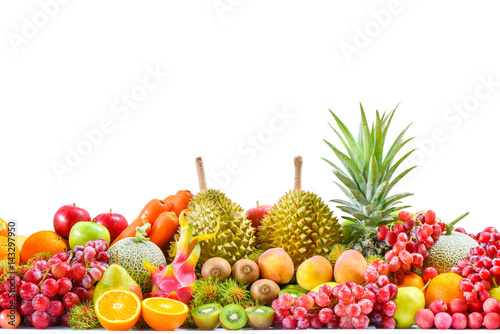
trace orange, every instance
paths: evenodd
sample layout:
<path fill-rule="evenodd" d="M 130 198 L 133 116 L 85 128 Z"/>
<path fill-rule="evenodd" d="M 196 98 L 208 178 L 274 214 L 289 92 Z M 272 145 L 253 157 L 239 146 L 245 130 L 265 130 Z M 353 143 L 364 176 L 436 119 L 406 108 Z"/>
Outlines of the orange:
<path fill-rule="evenodd" d="M 142 314 L 144 319 L 149 326 L 160 331 L 171 331 L 176 329 L 182 325 L 186 319 L 188 311 L 187 305 L 179 301 L 167 298 L 157 297 L 152 297 L 142 301 Z"/>
<path fill-rule="evenodd" d="M 8 224 L 4 220 L 0 218 L 0 236 L 7 237 L 8 237 Z"/>
<path fill-rule="evenodd" d="M 96 314 L 99 321 L 104 328 L 108 330 L 116 330 L 125 331 L 131 329 L 136 323 L 141 313 L 141 302 L 137 295 L 127 290 L 109 290 L 103 294 L 96 300 L 95 307 Z"/>
<path fill-rule="evenodd" d="M 37 253 L 43 252 L 47 252 L 53 255 L 59 252 L 68 250 L 68 245 L 66 240 L 60 235 L 52 231 L 39 231 L 29 236 L 25 241 L 22 248 L 21 253 L 21 259 L 23 263 L 27 263 L 30 258 Z"/>
<path fill-rule="evenodd" d="M 448 308 L 450 307 L 450 303 L 455 299 L 465 300 L 463 293 L 460 288 L 460 282 L 462 278 L 460 275 L 452 273 L 444 273 L 439 275 L 432 279 L 426 290 L 426 307 L 428 307 L 433 301 L 437 299 L 441 299 L 447 303 Z"/>
<path fill-rule="evenodd" d="M 19 252 L 16 246 L 15 242 L 11 237 L 11 240 L 4 236 L 0 236 L 0 260 L 6 259 L 10 262 L 13 258 L 14 260 L 15 265 L 19 265 L 20 259 Z M 12 259 L 12 254 L 14 254 L 14 256 Z"/>
<path fill-rule="evenodd" d="M 409 274 L 405 274 L 405 277 L 403 282 L 400 286 L 399 284 L 398 287 L 410 287 L 412 286 L 421 289 L 425 286 L 425 283 L 422 277 L 415 273 L 411 272 Z"/>

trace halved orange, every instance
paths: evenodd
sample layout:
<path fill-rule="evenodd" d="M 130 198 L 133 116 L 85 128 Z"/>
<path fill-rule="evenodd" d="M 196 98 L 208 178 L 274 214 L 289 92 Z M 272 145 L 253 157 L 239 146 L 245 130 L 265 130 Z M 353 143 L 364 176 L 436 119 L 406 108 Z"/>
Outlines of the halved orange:
<path fill-rule="evenodd" d="M 124 331 L 133 327 L 136 323 L 141 313 L 141 302 L 137 295 L 127 290 L 110 290 L 101 295 L 96 301 L 95 306 L 95 310 L 99 321 L 104 328 L 108 330 L 120 330 Z"/>
<path fill-rule="evenodd" d="M 176 329 L 182 325 L 186 319 L 188 313 L 188 309 L 187 305 L 179 301 L 167 298 L 159 297 L 153 297 L 142 300 L 142 314 L 144 319 L 149 326 L 160 331 L 171 331 Z"/>

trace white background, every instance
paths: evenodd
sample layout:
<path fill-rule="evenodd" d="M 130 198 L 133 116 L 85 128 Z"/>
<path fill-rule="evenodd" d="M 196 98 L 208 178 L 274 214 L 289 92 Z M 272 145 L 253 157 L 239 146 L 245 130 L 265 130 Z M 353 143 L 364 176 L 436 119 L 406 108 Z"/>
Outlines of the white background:
<path fill-rule="evenodd" d="M 330 167 L 319 158 L 334 156 L 322 139 L 338 142 L 326 122 L 334 121 L 327 110 L 332 109 L 357 133 L 360 101 L 372 120 L 375 110 L 390 110 L 401 102 L 391 130 L 393 136 L 413 121 L 408 135 L 418 137 L 412 145 L 421 149 L 413 160 L 419 165 L 396 190 L 416 193 L 406 201 L 416 210 L 433 208 L 443 220 L 451 220 L 468 209 L 472 214 L 461 224 L 471 231 L 498 224 L 498 136 L 500 97 L 499 5 L 497 1 L 366 1 L 362 2 L 213 0 L 197 1 L 70 1 L 66 3 L 43 1 L 3 1 L 0 6 L 0 217 L 19 220 L 19 234 L 27 235 L 41 229 L 52 229 L 53 214 L 62 205 L 76 203 L 94 216 L 111 208 L 132 220 L 151 198 L 164 198 L 180 189 L 198 190 L 194 159 L 202 155 L 209 177 L 226 173 L 228 164 L 238 164 L 232 176 L 218 183 L 231 199 L 250 209 L 256 202 L 273 203 L 293 185 L 293 157 L 299 154 L 304 157 L 303 186 L 328 200 L 343 196 L 334 184 Z M 91 152 L 58 178 L 53 163 L 66 164 L 67 152 L 85 144 L 85 133 L 95 129 L 108 118 L 113 129 L 90 147 Z M 170 74 L 126 115 L 121 100 L 124 94 L 140 93 L 143 80 L 155 68 Z M 291 114 L 286 122 L 276 120 L 276 114 Z M 258 137 L 258 150 L 252 147 L 252 137 Z"/>

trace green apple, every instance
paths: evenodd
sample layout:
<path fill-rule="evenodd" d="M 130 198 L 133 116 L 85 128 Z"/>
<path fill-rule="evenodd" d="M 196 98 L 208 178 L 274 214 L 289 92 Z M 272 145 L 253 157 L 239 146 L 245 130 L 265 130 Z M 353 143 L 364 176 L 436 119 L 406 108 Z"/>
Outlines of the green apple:
<path fill-rule="evenodd" d="M 77 223 L 71 228 L 69 236 L 69 244 L 71 249 L 78 245 L 86 245 L 87 241 L 101 239 L 105 240 L 109 246 L 110 242 L 110 233 L 106 227 L 96 223 L 88 221 L 82 221 Z"/>

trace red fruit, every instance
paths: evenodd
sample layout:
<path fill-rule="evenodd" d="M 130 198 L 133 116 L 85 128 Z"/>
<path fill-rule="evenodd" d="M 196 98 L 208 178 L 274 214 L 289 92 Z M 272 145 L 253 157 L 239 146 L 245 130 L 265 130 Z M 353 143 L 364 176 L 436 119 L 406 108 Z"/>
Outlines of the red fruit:
<path fill-rule="evenodd" d="M 338 329 L 339 327 L 339 321 L 340 319 L 336 316 L 334 315 L 331 321 L 328 323 L 326 325 L 328 329 Z"/>
<path fill-rule="evenodd" d="M 386 235 L 389 230 L 387 226 L 383 225 L 379 227 L 377 231 L 377 239 L 381 241 L 384 240 L 385 240 Z"/>
<path fill-rule="evenodd" d="M 332 320 L 334 315 L 332 310 L 328 308 L 322 308 L 318 314 L 318 318 L 323 324 L 327 324 L 328 323 Z M 350 304 L 349 306 L 351 306 Z"/>
<path fill-rule="evenodd" d="M 300 329 L 308 329 L 310 325 L 309 321 L 308 319 L 304 319 L 302 320 L 298 320 L 297 323 L 297 328 Z"/>
<path fill-rule="evenodd" d="M 393 301 L 389 301 L 383 305 L 383 311 L 386 316 L 392 317 L 396 312 L 396 305 Z"/>
<path fill-rule="evenodd" d="M 500 306 L 498 300 L 494 298 L 489 298 L 485 300 L 483 304 L 483 310 L 486 314 L 493 313 L 498 313 L 500 310 Z"/>
<path fill-rule="evenodd" d="M 35 328 L 40 329 L 44 329 L 48 327 L 50 322 L 50 318 L 49 316 L 46 312 L 40 311 L 35 311 L 31 316 L 31 322 Z"/>
<path fill-rule="evenodd" d="M 285 318 L 283 321 L 283 328 L 286 329 L 296 329 L 297 327 L 297 320 L 292 316 L 290 315 L 286 317 Z"/>
<path fill-rule="evenodd" d="M 352 329 L 353 327 L 353 325 L 352 318 L 348 316 L 344 317 L 341 317 L 339 321 L 339 325 L 341 329 Z"/>
<path fill-rule="evenodd" d="M 353 318 L 358 317 L 359 317 L 361 313 L 361 309 L 359 305 L 355 304 L 351 304 L 346 307 L 346 309 L 347 315 Z"/>
<path fill-rule="evenodd" d="M 459 299 L 454 299 L 450 304 L 450 310 L 451 314 L 460 313 L 466 313 L 467 311 L 467 305 L 466 301 Z"/>
<path fill-rule="evenodd" d="M 352 319 L 352 321 L 354 328 L 359 329 L 365 329 L 368 327 L 369 323 L 369 318 L 365 315 L 363 314 L 358 317 Z"/>
<path fill-rule="evenodd" d="M 367 299 L 362 299 L 358 301 L 358 304 L 361 310 L 361 313 L 367 315 L 371 313 L 373 309 L 373 303 L 371 300 Z M 367 290 L 367 293 L 371 293 L 373 292 L 368 292 Z M 375 296 L 374 298 L 376 298 Z"/>
<path fill-rule="evenodd" d="M 272 205 L 260 205 L 257 201 L 257 207 L 247 210 L 247 217 L 251 222 L 252 227 L 254 227 L 257 231 L 261 224 L 261 222 L 273 207 Z"/>
<path fill-rule="evenodd" d="M 413 218 L 413 215 L 410 213 L 406 211 L 400 211 L 398 215 L 398 219 L 403 222 L 411 218 Z"/>
<path fill-rule="evenodd" d="M 478 329 L 482 327 L 483 320 L 483 316 L 478 312 L 473 312 L 469 314 L 467 318 L 468 320 L 468 324 L 469 328 L 474 329 Z"/>
<path fill-rule="evenodd" d="M 435 315 L 434 322 L 435 326 L 439 329 L 448 329 L 451 327 L 452 323 L 452 318 L 449 314 L 445 312 L 442 312 Z"/>
<path fill-rule="evenodd" d="M 498 329 L 500 326 L 500 315 L 497 313 L 489 313 L 484 316 L 483 323 L 484 326 L 489 329 Z"/>
<path fill-rule="evenodd" d="M 429 309 L 436 315 L 439 313 L 446 312 L 447 310 L 447 303 L 440 299 L 436 299 L 429 305 Z"/>
<path fill-rule="evenodd" d="M 423 275 L 424 282 L 426 283 L 431 279 L 435 278 L 438 274 L 437 270 L 436 269 L 432 267 L 429 267 L 425 269 Z"/>
<path fill-rule="evenodd" d="M 307 318 L 307 310 L 303 307 L 295 307 L 293 311 L 293 316 L 298 320 L 303 320 Z"/>
<path fill-rule="evenodd" d="M 315 329 L 318 329 L 322 328 L 324 324 L 319 320 L 318 316 L 312 316 L 309 320 L 310 326 Z"/>
<path fill-rule="evenodd" d="M 431 310 L 427 309 L 421 309 L 416 313 L 415 318 L 415 322 L 418 327 L 422 329 L 431 329 L 434 324 L 434 314 Z"/>
<path fill-rule="evenodd" d="M 462 313 L 456 313 L 452 315 L 452 327 L 455 329 L 465 329 L 467 326 L 467 317 Z"/>
<path fill-rule="evenodd" d="M 384 316 L 382 323 L 382 327 L 385 329 L 394 329 L 395 327 L 395 320 L 391 317 L 386 316 L 385 318 Z"/>
<path fill-rule="evenodd" d="M 436 217 L 436 213 L 432 210 L 428 210 L 425 214 L 425 223 L 431 225 L 433 225 L 435 222 Z"/>
<path fill-rule="evenodd" d="M 77 207 L 73 204 L 74 205 L 66 205 L 59 208 L 55 214 L 53 221 L 54 227 L 54 231 L 63 237 L 63 238 L 68 239 L 70 231 L 74 224 L 81 221 L 90 221 L 91 217 L 87 211 L 81 208 Z"/>
<path fill-rule="evenodd" d="M 386 235 L 385 240 L 386 244 L 391 247 L 395 244 L 397 239 L 396 234 L 392 231 L 388 231 Z"/>
<path fill-rule="evenodd" d="M 106 227 L 110 234 L 110 243 L 112 243 L 116 238 L 128 225 L 126 218 L 122 215 L 117 213 L 112 213 L 110 209 L 110 213 L 103 213 L 96 216 L 92 221 L 98 224 Z"/>

